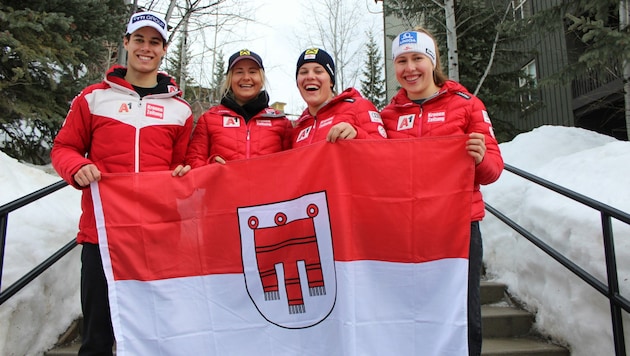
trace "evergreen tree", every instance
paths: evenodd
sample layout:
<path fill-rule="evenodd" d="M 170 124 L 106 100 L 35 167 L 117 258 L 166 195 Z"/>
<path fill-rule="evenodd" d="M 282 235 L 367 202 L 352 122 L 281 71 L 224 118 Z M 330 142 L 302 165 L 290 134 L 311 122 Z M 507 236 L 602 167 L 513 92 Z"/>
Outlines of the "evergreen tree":
<path fill-rule="evenodd" d="M 214 105 L 219 103 L 221 99 L 222 93 L 220 92 L 221 86 L 225 77 L 225 73 L 226 71 L 223 51 L 220 49 L 216 56 L 216 59 L 214 67 L 213 76 L 210 91 L 211 89 L 211 94 L 209 99 L 210 103 Z"/>
<path fill-rule="evenodd" d="M 366 46 L 366 59 L 364 65 L 364 69 L 362 73 L 363 78 L 361 81 L 361 93 L 376 106 L 380 111 L 386 104 L 386 99 L 385 82 L 383 72 L 383 66 L 381 54 L 374 38 L 372 31 L 371 30 L 366 34 L 368 37 L 368 42 Z"/>
<path fill-rule="evenodd" d="M 114 49 L 122 37 L 128 11 L 122 0 L 1 0 L 0 8 L 0 110 L 3 114 L 0 118 L 0 148 L 9 155 L 27 161 L 39 164 L 49 162 L 48 149 L 67 112 L 72 98 L 88 83 L 102 77 L 105 69 L 110 64 Z"/>

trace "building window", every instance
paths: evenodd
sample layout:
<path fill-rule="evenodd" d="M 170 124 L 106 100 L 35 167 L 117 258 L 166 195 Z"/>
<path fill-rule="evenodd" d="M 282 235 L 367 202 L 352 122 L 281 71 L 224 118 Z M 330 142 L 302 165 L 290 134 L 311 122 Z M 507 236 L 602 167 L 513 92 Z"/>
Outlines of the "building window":
<path fill-rule="evenodd" d="M 529 17 L 530 13 L 529 9 L 529 5 L 530 5 L 527 0 L 512 0 L 511 3 L 513 14 L 515 20 L 520 20 Z"/>
<path fill-rule="evenodd" d="M 520 99 L 523 110 L 527 110 L 533 103 L 537 98 L 536 92 L 537 84 L 537 76 L 536 61 L 532 60 L 524 66 L 521 69 L 524 74 L 522 78 L 519 78 L 519 87 L 524 93 L 520 95 Z"/>

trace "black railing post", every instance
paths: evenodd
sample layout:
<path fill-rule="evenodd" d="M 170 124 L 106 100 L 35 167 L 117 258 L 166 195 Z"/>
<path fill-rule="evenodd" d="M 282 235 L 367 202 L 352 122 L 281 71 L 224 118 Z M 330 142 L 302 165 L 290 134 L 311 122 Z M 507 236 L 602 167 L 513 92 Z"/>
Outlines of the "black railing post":
<path fill-rule="evenodd" d="M 0 290 L 2 290 L 3 265 L 5 252 L 6 238 L 8 222 L 8 213 L 2 213 L 0 216 Z"/>
<path fill-rule="evenodd" d="M 609 300 L 611 311 L 612 328 L 616 355 L 626 355 L 625 344 L 625 338 L 623 328 L 623 322 L 621 310 L 615 298 L 620 294 L 614 244 L 613 231 L 612 227 L 611 216 L 603 212 L 601 213 L 603 240 L 607 272 Z"/>

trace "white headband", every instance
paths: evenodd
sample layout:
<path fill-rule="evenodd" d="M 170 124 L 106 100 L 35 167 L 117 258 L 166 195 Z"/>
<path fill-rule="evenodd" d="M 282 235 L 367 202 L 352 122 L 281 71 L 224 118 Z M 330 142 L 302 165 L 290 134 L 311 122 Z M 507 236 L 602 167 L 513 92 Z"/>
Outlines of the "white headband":
<path fill-rule="evenodd" d="M 425 55 L 431 59 L 434 69 L 436 65 L 436 55 L 435 44 L 431 37 L 425 33 L 413 31 L 408 31 L 402 33 L 395 37 L 392 43 L 392 58 L 394 59 L 400 55 L 406 53 L 420 53 Z"/>

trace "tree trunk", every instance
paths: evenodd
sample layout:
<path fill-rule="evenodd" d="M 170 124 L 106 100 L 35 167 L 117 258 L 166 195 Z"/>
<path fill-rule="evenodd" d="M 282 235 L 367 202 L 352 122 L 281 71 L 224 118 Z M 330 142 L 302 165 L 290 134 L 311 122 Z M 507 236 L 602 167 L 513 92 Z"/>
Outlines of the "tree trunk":
<path fill-rule="evenodd" d="M 448 75 L 451 80 L 459 81 L 458 61 L 457 38 L 457 34 L 455 14 L 455 0 L 445 0 L 444 5 L 446 23 L 448 56 Z"/>
<path fill-rule="evenodd" d="M 127 64 L 127 53 L 125 47 L 124 49 L 123 41 L 121 40 L 118 47 L 118 52 L 117 61 L 119 65 L 126 66 Z M 137 0 L 123 0 L 126 5 L 133 5 L 131 9 L 131 13 L 128 15 L 131 16 L 131 14 L 135 13 L 138 6 Z"/>

